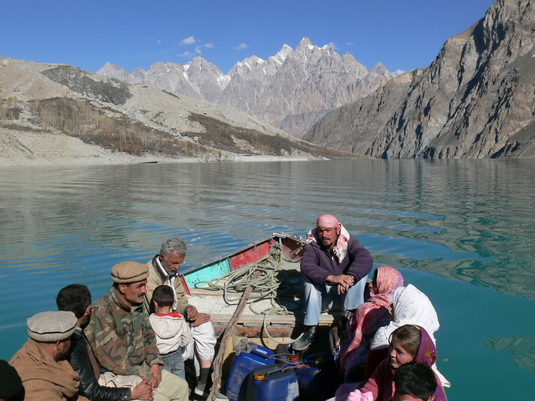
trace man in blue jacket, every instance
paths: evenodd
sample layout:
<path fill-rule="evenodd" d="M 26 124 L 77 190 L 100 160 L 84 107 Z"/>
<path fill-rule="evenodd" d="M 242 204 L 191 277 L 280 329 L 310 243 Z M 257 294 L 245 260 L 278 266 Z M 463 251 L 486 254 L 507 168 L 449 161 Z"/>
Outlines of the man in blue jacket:
<path fill-rule="evenodd" d="M 305 278 L 305 291 L 306 313 L 304 323 L 306 332 L 291 346 L 295 350 L 300 351 L 309 347 L 313 340 L 322 310 L 341 310 L 352 312 L 364 302 L 363 295 L 368 275 L 373 265 L 373 259 L 369 251 L 361 245 L 355 237 L 351 236 L 335 216 L 324 214 L 319 217 L 315 228 L 308 233 L 308 239 L 301 262 L 301 271 Z"/>

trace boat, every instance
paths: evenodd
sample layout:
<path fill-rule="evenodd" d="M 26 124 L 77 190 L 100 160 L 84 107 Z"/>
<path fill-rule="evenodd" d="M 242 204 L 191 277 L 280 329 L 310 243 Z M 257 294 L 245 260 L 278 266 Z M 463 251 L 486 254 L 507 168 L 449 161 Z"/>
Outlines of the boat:
<path fill-rule="evenodd" d="M 189 297 L 189 303 L 196 306 L 199 312 L 210 314 L 218 341 L 218 348 L 214 363 L 213 384 L 209 399 L 215 399 L 215 395 L 221 386 L 234 358 L 234 348 L 245 341 L 273 350 L 282 347 L 288 349 L 303 331 L 304 309 L 304 279 L 300 271 L 300 260 L 303 254 L 305 242 L 300 236 L 283 233 L 274 233 L 269 237 L 197 266 L 181 271 L 181 279 L 185 290 Z M 321 314 L 318 331 L 326 334 L 318 336 L 324 340 L 317 346 L 324 350 L 328 348 L 328 331 L 341 317 L 341 312 L 335 311 Z"/>
<path fill-rule="evenodd" d="M 237 309 L 238 304 L 251 281 L 255 271 L 260 270 L 260 279 L 265 279 L 270 273 L 275 287 L 259 288 L 253 285 L 246 297 L 249 307 L 243 309 L 235 324 L 236 336 L 262 339 L 266 346 L 276 346 L 278 342 L 272 339 L 281 339 L 289 340 L 300 332 L 304 316 L 304 303 L 302 299 L 304 284 L 304 279 L 300 273 L 300 261 L 304 249 L 305 241 L 297 235 L 282 233 L 274 233 L 269 237 L 209 261 L 182 271 L 181 278 L 186 294 L 190 297 L 189 302 L 201 312 L 210 314 L 217 335 L 221 335 Z M 329 326 L 340 317 L 337 312 L 321 314 L 320 325 Z M 244 283 L 238 282 L 235 289 L 224 288 L 229 281 L 237 278 L 228 276 L 235 272 Z"/>

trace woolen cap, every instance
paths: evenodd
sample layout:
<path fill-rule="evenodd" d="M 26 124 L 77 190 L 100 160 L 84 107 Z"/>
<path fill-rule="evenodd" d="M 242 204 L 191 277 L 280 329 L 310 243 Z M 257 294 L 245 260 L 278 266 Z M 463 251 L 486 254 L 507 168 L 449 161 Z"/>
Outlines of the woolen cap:
<path fill-rule="evenodd" d="M 112 267 L 111 272 L 111 279 L 116 283 L 124 284 L 138 282 L 146 279 L 149 275 L 148 266 L 144 264 L 138 262 L 132 261 L 126 261 L 117 264 Z"/>
<path fill-rule="evenodd" d="M 48 312 L 41 312 L 27 319 L 28 333 L 29 337 L 38 342 L 52 342 L 65 340 L 73 334 L 77 325 L 77 319 L 72 311 L 50 311 Z"/>
<path fill-rule="evenodd" d="M 22 381 L 15 368 L 8 364 L 8 362 L 4 360 L 0 360 L 0 398 L 5 399 L 13 397 L 21 392 L 22 388 Z"/>

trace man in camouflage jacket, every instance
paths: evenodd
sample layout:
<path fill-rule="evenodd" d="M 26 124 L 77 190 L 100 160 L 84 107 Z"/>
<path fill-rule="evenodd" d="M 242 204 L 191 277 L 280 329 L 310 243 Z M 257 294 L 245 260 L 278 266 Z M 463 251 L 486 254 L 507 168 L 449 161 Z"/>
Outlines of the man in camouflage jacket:
<path fill-rule="evenodd" d="M 147 313 L 143 308 L 143 301 L 146 290 L 148 271 L 146 265 L 136 262 L 122 262 L 112 267 L 111 277 L 114 282 L 112 288 L 92 305 L 90 322 L 85 331 L 86 336 L 93 349 L 100 364 L 106 369 L 117 375 L 126 375 L 133 374 L 143 377 L 148 377 L 155 389 L 154 400 L 187 400 L 189 391 L 186 381 L 162 369 L 163 362 L 158 352 L 154 333 L 150 325 Z"/>

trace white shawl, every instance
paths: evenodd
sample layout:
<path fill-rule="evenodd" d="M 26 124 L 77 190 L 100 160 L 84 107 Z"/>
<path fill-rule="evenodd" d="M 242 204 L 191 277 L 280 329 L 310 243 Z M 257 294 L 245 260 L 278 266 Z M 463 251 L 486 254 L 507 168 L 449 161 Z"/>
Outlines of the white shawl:
<path fill-rule="evenodd" d="M 433 335 L 439 328 L 438 316 L 431 302 L 428 297 L 413 285 L 411 283 L 406 287 L 397 288 L 394 294 L 393 305 L 393 319 L 389 325 L 380 328 L 376 333 L 371 344 L 371 349 L 380 349 L 388 347 L 391 333 L 398 328 L 407 324 L 415 324 L 424 327 L 436 345 L 436 341 Z"/>

